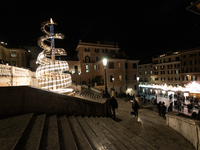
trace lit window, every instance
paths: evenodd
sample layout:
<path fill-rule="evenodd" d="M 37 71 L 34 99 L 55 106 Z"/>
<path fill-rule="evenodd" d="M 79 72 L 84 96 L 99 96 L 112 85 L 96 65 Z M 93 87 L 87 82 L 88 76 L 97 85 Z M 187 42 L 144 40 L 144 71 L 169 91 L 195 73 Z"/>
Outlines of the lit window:
<path fill-rule="evenodd" d="M 121 69 L 121 63 L 118 63 L 118 68 Z"/>
<path fill-rule="evenodd" d="M 122 82 L 122 75 L 119 75 L 119 81 Z"/>
<path fill-rule="evenodd" d="M 95 66 L 94 64 L 94 70 L 98 69 L 97 68 L 96 64 Z"/>
<path fill-rule="evenodd" d="M 11 54 L 12 57 L 17 57 L 17 56 L 16 52 L 12 51 Z"/>
<path fill-rule="evenodd" d="M 86 65 L 86 72 L 89 72 L 89 65 Z"/>

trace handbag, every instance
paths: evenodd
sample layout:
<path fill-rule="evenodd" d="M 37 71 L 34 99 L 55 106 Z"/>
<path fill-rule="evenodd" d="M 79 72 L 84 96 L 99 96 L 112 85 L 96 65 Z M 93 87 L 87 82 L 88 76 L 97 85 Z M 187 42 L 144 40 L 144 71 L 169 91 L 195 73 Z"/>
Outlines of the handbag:
<path fill-rule="evenodd" d="M 131 115 L 135 115 L 135 112 L 133 111 L 129 114 Z"/>

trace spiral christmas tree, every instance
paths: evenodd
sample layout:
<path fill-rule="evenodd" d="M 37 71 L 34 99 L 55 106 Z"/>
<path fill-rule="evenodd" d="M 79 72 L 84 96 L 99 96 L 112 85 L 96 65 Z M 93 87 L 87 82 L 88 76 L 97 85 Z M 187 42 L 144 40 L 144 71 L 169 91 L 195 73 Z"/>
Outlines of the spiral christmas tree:
<path fill-rule="evenodd" d="M 36 77 L 39 81 L 39 87 L 43 89 L 57 91 L 63 91 L 67 92 L 68 90 L 72 90 L 68 88 L 71 84 L 71 75 L 68 73 L 69 69 L 68 63 L 66 61 L 56 60 L 55 61 L 55 56 L 67 55 L 67 54 L 64 49 L 60 48 L 55 48 L 55 44 L 54 39 L 63 39 L 64 35 L 60 33 L 54 33 L 54 25 L 56 25 L 56 24 L 51 18 L 50 21 L 43 22 L 41 28 L 41 29 L 46 35 L 39 38 L 38 43 L 38 45 L 44 50 L 38 55 L 37 60 L 37 62 L 35 62 L 40 64 L 37 69 L 36 72 Z M 50 32 L 46 31 L 46 27 L 50 27 Z M 50 45 L 46 44 L 49 41 Z"/>

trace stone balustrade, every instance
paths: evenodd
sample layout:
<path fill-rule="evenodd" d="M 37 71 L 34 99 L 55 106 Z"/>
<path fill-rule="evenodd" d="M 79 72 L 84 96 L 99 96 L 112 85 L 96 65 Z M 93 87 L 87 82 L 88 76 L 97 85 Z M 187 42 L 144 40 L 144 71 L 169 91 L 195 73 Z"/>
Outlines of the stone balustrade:
<path fill-rule="evenodd" d="M 194 145 L 196 149 L 199 149 L 200 147 L 200 142 L 199 144 L 200 136 L 200 121 L 196 120 L 194 120 L 191 118 L 185 116 L 181 116 L 178 112 L 171 112 L 166 115 L 166 125 L 167 125 L 172 128 L 183 136 Z"/>

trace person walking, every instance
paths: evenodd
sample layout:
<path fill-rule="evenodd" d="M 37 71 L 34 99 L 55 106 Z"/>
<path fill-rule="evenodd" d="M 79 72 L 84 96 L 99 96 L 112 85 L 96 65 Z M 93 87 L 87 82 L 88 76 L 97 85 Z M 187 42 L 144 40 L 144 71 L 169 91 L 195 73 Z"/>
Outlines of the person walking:
<path fill-rule="evenodd" d="M 139 106 L 138 102 L 134 99 L 133 98 L 132 109 L 134 110 L 135 116 L 136 117 L 138 118 L 138 110 Z"/>
<path fill-rule="evenodd" d="M 113 115 L 112 116 L 115 120 L 115 109 L 118 109 L 118 105 L 117 101 L 113 95 L 112 95 L 110 99 L 109 100 L 109 106 L 112 111 Z"/>

